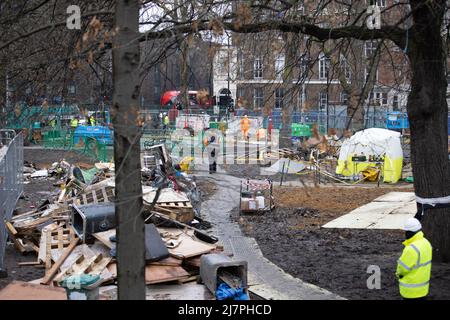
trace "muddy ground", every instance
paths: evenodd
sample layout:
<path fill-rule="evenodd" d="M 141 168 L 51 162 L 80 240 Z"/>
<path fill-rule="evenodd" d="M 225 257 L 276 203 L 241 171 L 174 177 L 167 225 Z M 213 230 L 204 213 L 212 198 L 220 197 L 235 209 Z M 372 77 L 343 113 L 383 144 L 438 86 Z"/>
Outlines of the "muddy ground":
<path fill-rule="evenodd" d="M 378 188 L 310 188 L 307 193 L 300 188 L 275 188 L 274 193 L 278 207 L 271 212 L 260 215 L 251 215 L 239 216 L 237 208 L 233 213 L 233 217 L 238 221 L 246 234 L 256 239 L 263 253 L 267 258 L 292 275 L 305 281 L 327 289 L 348 299 L 400 299 L 395 273 L 396 262 L 403 248 L 404 235 L 402 231 L 342 229 L 322 229 L 321 225 L 358 207 L 389 191 L 408 191 L 404 189 Z M 450 299 L 450 264 L 433 263 L 430 294 L 429 299 Z M 381 270 L 381 289 L 369 290 L 366 283 L 369 276 L 367 269 L 369 265 L 378 265 Z"/>

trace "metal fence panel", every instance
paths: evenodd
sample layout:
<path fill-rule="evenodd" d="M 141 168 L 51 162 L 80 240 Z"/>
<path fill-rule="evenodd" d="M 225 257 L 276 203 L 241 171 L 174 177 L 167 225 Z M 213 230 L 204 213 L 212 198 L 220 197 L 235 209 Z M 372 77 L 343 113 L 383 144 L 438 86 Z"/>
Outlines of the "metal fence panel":
<path fill-rule="evenodd" d="M 4 221 L 11 218 L 17 202 L 23 191 L 23 135 L 22 133 L 15 135 L 14 130 L 0 130 L 0 141 L 3 146 L 0 151 L 0 269 L 4 269 L 3 262 L 7 238 L 7 233 Z"/>

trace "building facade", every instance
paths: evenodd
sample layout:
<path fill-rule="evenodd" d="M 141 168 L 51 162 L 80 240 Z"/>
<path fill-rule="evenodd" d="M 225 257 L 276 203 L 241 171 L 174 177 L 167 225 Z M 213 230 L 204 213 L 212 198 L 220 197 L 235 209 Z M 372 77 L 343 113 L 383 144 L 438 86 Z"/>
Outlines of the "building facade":
<path fill-rule="evenodd" d="M 343 50 L 340 43 L 332 41 L 326 44 L 316 42 L 308 36 L 298 34 L 295 39 L 289 39 L 285 34 L 274 32 L 265 32 L 256 34 L 233 33 L 230 40 L 231 46 L 223 45 L 214 59 L 213 76 L 213 85 L 216 96 L 225 88 L 229 87 L 232 95 L 239 107 L 262 112 L 265 116 L 275 109 L 303 112 L 320 111 L 332 114 L 348 114 L 347 109 L 351 95 L 365 96 L 361 102 L 366 114 L 391 111 L 405 111 L 409 86 L 408 62 L 401 49 L 397 48 L 391 43 L 382 43 L 378 40 L 368 41 L 353 40 L 351 54 Z M 336 22 L 339 11 L 329 7 L 318 15 L 323 21 L 318 23 L 325 28 L 331 22 Z M 297 9 L 301 15 L 314 12 L 314 7 L 319 2 L 310 0 L 310 11 L 303 6 Z M 391 1 L 376 1 L 381 8 L 385 8 Z M 371 89 L 365 93 L 365 84 Z M 225 80 L 229 80 L 229 85 Z"/>

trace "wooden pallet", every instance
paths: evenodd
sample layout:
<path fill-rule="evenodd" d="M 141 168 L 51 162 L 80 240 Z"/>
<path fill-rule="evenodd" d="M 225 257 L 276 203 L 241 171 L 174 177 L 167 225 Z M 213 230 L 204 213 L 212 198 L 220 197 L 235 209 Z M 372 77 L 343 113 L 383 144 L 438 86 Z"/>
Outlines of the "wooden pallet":
<path fill-rule="evenodd" d="M 155 205 L 155 208 L 152 210 L 162 214 L 168 216 L 169 218 L 182 223 L 190 223 L 195 217 L 194 211 L 180 211 L 172 210 Z"/>
<path fill-rule="evenodd" d="M 181 201 L 177 202 L 158 202 L 155 206 L 154 210 L 166 215 L 173 219 L 184 223 L 188 223 L 194 219 L 195 215 L 192 205 L 189 201 Z"/>
<path fill-rule="evenodd" d="M 111 257 L 105 257 L 100 253 L 92 257 L 88 258 L 80 254 L 75 260 L 69 267 L 62 271 L 56 276 L 54 280 L 58 282 L 69 276 L 85 274 L 96 275 L 100 275 L 105 269 L 112 259 Z"/>
<path fill-rule="evenodd" d="M 192 203 L 191 205 L 190 201 L 181 201 L 177 202 L 157 202 L 157 205 L 160 207 L 165 208 L 171 210 L 193 210 Z"/>
<path fill-rule="evenodd" d="M 45 267 L 47 271 L 52 267 L 52 251 L 57 249 L 59 254 L 60 254 L 70 245 L 73 240 L 77 238 L 76 234 L 71 226 L 62 225 L 52 230 L 43 231 L 42 234 L 42 239 L 41 239 L 39 252 L 41 259 L 44 263 Z"/>
<path fill-rule="evenodd" d="M 64 202 L 64 204 L 68 206 L 73 204 L 78 205 L 83 205 L 92 204 L 105 203 L 114 201 L 115 192 L 113 187 L 104 187 L 87 193 L 84 193 L 76 197 L 74 197 Z"/>

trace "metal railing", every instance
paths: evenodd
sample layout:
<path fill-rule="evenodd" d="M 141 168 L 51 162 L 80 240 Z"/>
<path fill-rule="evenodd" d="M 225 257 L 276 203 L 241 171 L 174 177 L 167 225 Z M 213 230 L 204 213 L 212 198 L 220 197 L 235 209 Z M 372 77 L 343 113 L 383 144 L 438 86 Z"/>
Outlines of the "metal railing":
<path fill-rule="evenodd" d="M 7 237 L 8 236 L 5 224 L 5 220 L 7 221 L 11 218 L 17 202 L 23 191 L 23 136 L 22 132 L 16 135 L 13 130 L 0 130 L 0 208 L 0 270 L 4 270 L 3 260 L 5 252 Z"/>

